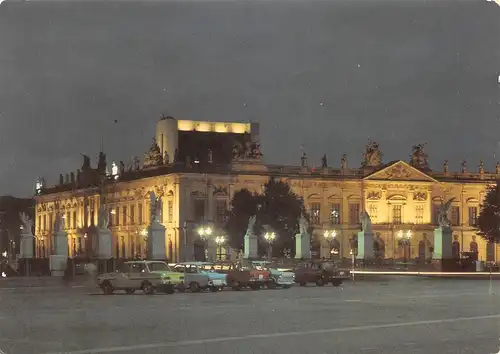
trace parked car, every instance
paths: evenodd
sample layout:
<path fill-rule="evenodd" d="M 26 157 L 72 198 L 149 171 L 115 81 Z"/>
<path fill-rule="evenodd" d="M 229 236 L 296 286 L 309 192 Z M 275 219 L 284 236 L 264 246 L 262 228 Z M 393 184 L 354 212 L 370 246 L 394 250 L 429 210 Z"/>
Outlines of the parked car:
<path fill-rule="evenodd" d="M 184 283 L 177 287 L 178 291 L 183 292 L 187 290 L 194 292 L 199 292 L 214 287 L 213 282 L 208 274 L 201 269 L 200 265 L 196 262 L 186 262 L 174 265 L 174 270 L 180 273 L 184 273 Z"/>
<path fill-rule="evenodd" d="M 227 286 L 227 278 L 226 274 L 216 272 L 215 268 L 213 263 L 205 262 L 194 262 L 190 264 L 196 264 L 201 274 L 206 274 L 209 278 L 209 288 L 212 292 L 221 291 Z"/>
<path fill-rule="evenodd" d="M 341 285 L 344 280 L 349 279 L 350 275 L 350 270 L 338 268 L 335 263 L 326 261 L 306 261 L 298 264 L 295 270 L 295 282 L 305 287 L 309 283 L 314 283 L 318 286 L 323 286 L 329 283 L 336 287 Z"/>
<path fill-rule="evenodd" d="M 286 289 L 290 288 L 295 282 L 295 272 L 286 270 L 281 270 L 278 265 L 267 261 L 253 261 L 252 264 L 257 269 L 261 268 L 271 273 L 271 277 L 274 279 L 276 287 L 280 287 Z"/>
<path fill-rule="evenodd" d="M 217 272 L 226 274 L 227 284 L 234 290 L 240 290 L 243 288 L 249 288 L 253 290 L 257 290 L 264 286 L 271 287 L 276 287 L 275 282 L 270 272 L 262 269 L 257 269 L 249 262 L 243 264 L 240 262 L 221 262 L 213 264 L 213 269 Z"/>
<path fill-rule="evenodd" d="M 165 262 L 157 261 L 130 261 L 123 264 L 117 271 L 110 273 L 104 273 L 97 276 L 97 285 L 103 290 L 104 294 L 111 294 L 117 290 L 122 290 L 129 294 L 133 294 L 135 291 L 140 290 L 147 294 L 154 294 L 157 290 L 171 295 L 174 291 L 176 285 L 184 283 L 184 276 L 172 270 Z"/>

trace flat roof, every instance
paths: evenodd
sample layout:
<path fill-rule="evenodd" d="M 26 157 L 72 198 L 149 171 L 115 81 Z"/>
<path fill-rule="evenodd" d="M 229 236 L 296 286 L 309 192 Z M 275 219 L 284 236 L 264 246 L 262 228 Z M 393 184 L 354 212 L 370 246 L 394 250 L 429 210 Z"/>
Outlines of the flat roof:
<path fill-rule="evenodd" d="M 251 127 L 252 123 L 234 122 L 210 122 L 206 121 L 184 120 L 178 120 L 177 123 L 179 131 L 189 131 L 208 132 L 225 133 L 242 134 L 247 133 L 251 133 Z"/>

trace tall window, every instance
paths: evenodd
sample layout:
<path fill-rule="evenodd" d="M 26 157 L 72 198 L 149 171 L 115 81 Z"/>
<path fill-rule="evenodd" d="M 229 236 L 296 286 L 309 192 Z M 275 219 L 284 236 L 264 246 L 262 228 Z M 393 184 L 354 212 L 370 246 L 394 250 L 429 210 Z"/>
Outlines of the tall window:
<path fill-rule="evenodd" d="M 139 224 L 143 224 L 143 205 L 144 204 L 140 203 L 138 205 L 138 222 Z"/>
<path fill-rule="evenodd" d="M 115 209 L 115 225 L 118 226 L 120 225 L 120 208 L 117 206 Z"/>
<path fill-rule="evenodd" d="M 53 215 L 51 212 L 49 215 L 49 229 L 52 230 L 53 226 Z"/>
<path fill-rule="evenodd" d="M 126 226 L 128 222 L 126 221 L 128 221 L 127 208 L 128 207 L 124 206 L 122 208 L 122 212 L 123 216 L 122 219 L 122 223 L 125 227 Z"/>
<path fill-rule="evenodd" d="M 394 224 L 398 225 L 402 223 L 402 205 L 398 204 L 395 205 L 394 204 L 392 209 L 393 213 L 393 224 Z"/>
<path fill-rule="evenodd" d="M 47 226 L 46 224 L 47 218 L 45 214 L 43 217 L 43 230 L 47 230 Z"/>
<path fill-rule="evenodd" d="M 40 214 L 38 217 L 38 228 L 41 228 L 42 226 L 42 217 Z"/>
<path fill-rule="evenodd" d="M 451 209 L 451 220 L 450 220 L 453 226 L 459 226 L 460 224 L 460 207 L 456 206 L 452 206 Z"/>
<path fill-rule="evenodd" d="M 135 205 L 131 205 L 130 208 L 130 220 L 132 225 L 135 224 Z"/>
<path fill-rule="evenodd" d="M 352 225 L 359 224 L 359 218 L 360 208 L 360 204 L 358 203 L 349 203 L 349 224 Z"/>
<path fill-rule="evenodd" d="M 227 209 L 227 204 L 225 200 L 217 200 L 216 203 L 216 222 L 221 224 L 226 222 L 227 217 L 226 213 Z"/>
<path fill-rule="evenodd" d="M 174 201 L 170 200 L 168 202 L 168 222 L 172 222 L 173 220 L 173 202 Z"/>
<path fill-rule="evenodd" d="M 330 224 L 332 225 L 336 225 L 340 224 L 340 203 L 331 203 L 329 206 L 330 213 L 329 216 Z"/>
<path fill-rule="evenodd" d="M 438 220 L 440 205 L 437 204 L 433 204 L 432 207 L 432 224 L 436 225 L 438 224 Z"/>
<path fill-rule="evenodd" d="M 64 228 L 66 229 L 70 229 L 71 227 L 71 213 L 68 211 L 66 214 L 66 218 Z"/>
<path fill-rule="evenodd" d="M 203 199 L 195 199 L 194 202 L 194 217 L 195 221 L 203 221 L 205 218 L 205 200 Z"/>
<path fill-rule="evenodd" d="M 422 205 L 417 205 L 415 211 L 415 220 L 416 224 L 423 224 L 424 212 L 424 206 Z"/>
<path fill-rule="evenodd" d="M 312 203 L 310 206 L 311 219 L 311 223 L 314 225 L 319 225 L 321 220 L 320 219 L 320 207 L 321 207 L 320 203 Z"/>
<path fill-rule="evenodd" d="M 474 226 L 477 224 L 477 220 L 478 208 L 475 206 L 473 206 L 468 208 L 468 222 L 469 226 Z"/>
<path fill-rule="evenodd" d="M 376 221 L 376 220 L 378 216 L 378 205 L 374 204 L 370 204 L 368 212 L 370 217 L 372 221 Z"/>

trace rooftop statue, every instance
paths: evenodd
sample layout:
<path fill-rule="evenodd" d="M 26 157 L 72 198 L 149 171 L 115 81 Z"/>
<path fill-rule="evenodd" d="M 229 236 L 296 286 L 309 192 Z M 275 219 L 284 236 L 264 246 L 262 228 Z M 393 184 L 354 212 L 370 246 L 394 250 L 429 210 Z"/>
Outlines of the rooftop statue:
<path fill-rule="evenodd" d="M 410 165 L 417 168 L 423 169 L 427 169 L 429 168 L 428 159 L 428 154 L 426 154 L 424 149 L 426 144 L 426 143 L 422 144 L 418 144 L 413 146 L 412 148 L 412 152 L 410 156 Z"/>
<path fill-rule="evenodd" d="M 155 138 L 152 138 L 152 143 L 149 150 L 145 153 L 145 156 L 143 166 L 146 167 L 159 166 L 163 164 L 163 160 L 164 158 L 161 153 L 160 147 L 159 147 Z"/>
<path fill-rule="evenodd" d="M 366 146 L 366 151 L 364 154 L 364 160 L 362 163 L 362 167 L 379 167 L 382 163 L 383 154 L 380 150 L 379 144 L 375 142 L 370 140 L 368 144 Z"/>

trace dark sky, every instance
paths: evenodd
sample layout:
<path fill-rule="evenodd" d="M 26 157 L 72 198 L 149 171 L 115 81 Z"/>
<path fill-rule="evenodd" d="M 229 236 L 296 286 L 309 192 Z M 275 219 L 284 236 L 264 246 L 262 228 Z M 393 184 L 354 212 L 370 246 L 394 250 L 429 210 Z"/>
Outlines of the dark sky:
<path fill-rule="evenodd" d="M 128 160 L 134 155 L 142 156 L 150 144 L 157 119 L 164 113 L 182 119 L 231 121 L 252 120 L 261 122 L 261 141 L 267 163 L 300 164 L 301 145 L 307 150 L 311 163 L 319 164 L 322 153 L 327 153 L 330 165 L 339 165 L 341 153 L 347 153 L 350 165 L 358 167 L 368 137 L 380 142 L 386 160 L 407 159 L 413 143 L 428 142 L 427 151 L 434 169 L 441 170 L 443 159 L 449 159 L 451 168 L 458 169 L 460 159 L 466 158 L 472 171 L 482 158 L 490 171 L 500 157 L 500 85 L 496 82 L 500 71 L 500 7 L 484 0 L 423 0 L 387 1 L 378 0 L 312 1 L 121 1 L 23 1 L 7 0 L 0 8 L 0 193 L 26 196 L 32 193 L 36 176 L 44 176 L 49 184 L 55 184 L 58 174 L 74 171 L 81 166 L 81 153 L 90 154 L 94 163 L 102 135 L 109 160 Z"/>

